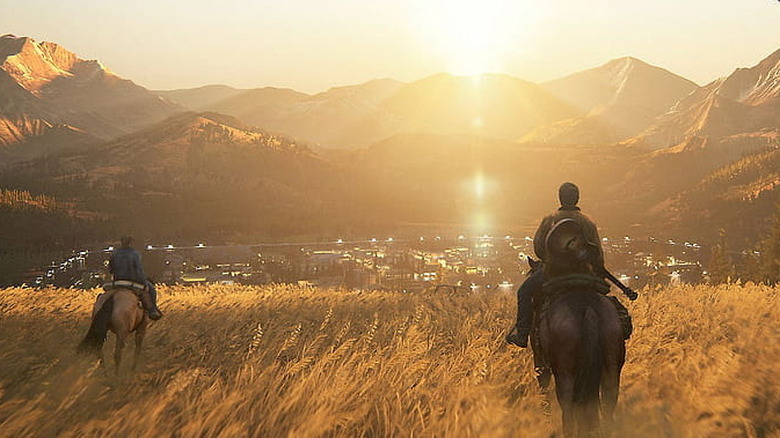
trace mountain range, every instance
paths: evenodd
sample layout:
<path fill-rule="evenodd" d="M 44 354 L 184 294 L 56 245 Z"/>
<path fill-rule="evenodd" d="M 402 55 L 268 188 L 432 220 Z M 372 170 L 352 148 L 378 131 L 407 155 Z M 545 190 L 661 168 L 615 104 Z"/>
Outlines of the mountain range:
<path fill-rule="evenodd" d="M 701 86 L 671 72 L 630 57 L 613 60 L 595 68 L 539 84 L 496 73 L 464 77 L 441 73 L 408 83 L 385 78 L 311 94 L 279 88 L 238 89 L 222 85 L 154 92 L 116 75 L 96 61 L 85 60 L 56 44 L 7 35 L 0 38 L 0 186 L 50 197 L 80 217 L 98 222 L 108 238 L 121 229 L 148 236 L 236 241 L 248 238 L 371 233 L 416 224 L 463 226 L 481 214 L 495 226 L 532 226 L 540 215 L 555 206 L 555 187 L 566 179 L 578 182 L 583 190 L 583 203 L 608 233 L 667 232 L 708 239 L 720 228 L 735 228 L 748 239 L 760 233 L 760 220 L 771 215 L 780 190 L 776 151 L 780 148 L 780 49 L 750 68 L 737 68 L 731 75 Z M 754 222 L 723 213 L 724 209 L 750 211 Z"/>
<path fill-rule="evenodd" d="M 96 61 L 82 59 L 55 43 L 34 41 L 30 38 L 5 35 L 0 38 L 0 146 L 5 146 L 6 152 L 19 151 L 24 157 L 24 144 L 30 140 L 43 135 L 79 137 L 102 139 L 110 139 L 139 129 L 164 119 L 184 110 L 129 80 L 122 79 Z"/>

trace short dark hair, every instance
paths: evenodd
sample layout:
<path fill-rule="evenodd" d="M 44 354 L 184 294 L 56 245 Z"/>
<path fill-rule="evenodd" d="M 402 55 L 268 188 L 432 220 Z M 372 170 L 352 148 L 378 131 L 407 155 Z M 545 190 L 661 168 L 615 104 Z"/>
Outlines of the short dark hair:
<path fill-rule="evenodd" d="M 121 246 L 124 247 L 129 247 L 133 240 L 132 236 L 128 235 L 123 235 L 120 240 L 121 242 Z"/>
<path fill-rule="evenodd" d="M 579 191 L 578 187 L 574 184 L 570 182 L 565 182 L 560 186 L 559 191 L 559 199 L 562 206 L 576 206 L 579 200 Z"/>

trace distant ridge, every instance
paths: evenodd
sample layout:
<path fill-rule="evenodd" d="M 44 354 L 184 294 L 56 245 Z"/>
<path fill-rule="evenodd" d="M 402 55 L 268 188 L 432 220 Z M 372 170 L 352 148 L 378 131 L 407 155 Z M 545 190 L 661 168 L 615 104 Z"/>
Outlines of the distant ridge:
<path fill-rule="evenodd" d="M 484 74 L 472 77 L 459 77 L 447 74 L 437 74 L 414 82 L 404 83 L 389 79 L 379 79 L 356 85 L 338 87 L 313 95 L 297 92 L 293 90 L 268 87 L 245 91 L 201 108 L 233 115 L 253 124 L 281 132 L 285 132 L 312 143 L 331 148 L 357 149 L 367 147 L 373 143 L 394 135 L 405 133 L 430 133 L 446 135 L 482 131 L 484 135 L 515 139 L 538 125 L 574 116 L 581 113 L 535 84 L 505 75 Z"/>
<path fill-rule="evenodd" d="M 190 89 L 167 90 L 163 91 L 156 91 L 157 94 L 170 101 L 181 105 L 186 108 L 196 111 L 204 110 L 216 103 L 248 91 L 243 89 L 238 89 L 224 85 L 206 85 L 201 87 Z"/>

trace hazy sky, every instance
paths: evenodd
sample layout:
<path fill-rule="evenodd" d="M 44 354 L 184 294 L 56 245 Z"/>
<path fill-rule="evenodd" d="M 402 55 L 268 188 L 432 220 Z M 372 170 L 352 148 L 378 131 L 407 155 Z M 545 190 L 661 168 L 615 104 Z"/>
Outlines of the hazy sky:
<path fill-rule="evenodd" d="M 780 0 L 659 0 L 642 2 L 631 0 L 447 0 L 273 0 L 154 0 L 25 0 L 5 2 L 0 10 L 0 33 L 11 33 L 59 43 L 87 59 L 98 59 L 117 74 L 154 89 L 184 88 L 219 83 L 240 87 L 281 86 L 310 92 L 387 76 L 407 81 L 444 71 L 463 74 L 485 71 L 502 72 L 533 81 L 543 81 L 602 64 L 610 59 L 631 55 L 704 84 L 737 68 L 751 66 L 780 47 Z"/>

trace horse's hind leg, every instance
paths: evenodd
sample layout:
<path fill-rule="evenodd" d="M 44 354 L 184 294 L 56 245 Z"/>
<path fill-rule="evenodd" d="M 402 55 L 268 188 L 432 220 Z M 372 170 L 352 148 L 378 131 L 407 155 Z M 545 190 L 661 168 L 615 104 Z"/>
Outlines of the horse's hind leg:
<path fill-rule="evenodd" d="M 115 361 L 116 375 L 119 376 L 121 367 L 122 355 L 122 351 L 124 347 L 127 337 L 127 333 L 123 332 L 121 334 L 117 333 L 117 338 L 115 350 Z"/>
<path fill-rule="evenodd" d="M 133 370 L 135 371 L 140 361 L 140 357 L 142 348 L 143 340 L 145 335 L 146 327 L 144 323 L 136 330 L 135 337 L 135 346 L 134 353 Z"/>
<path fill-rule="evenodd" d="M 558 402 L 562 412 L 562 417 L 563 435 L 566 437 L 574 436 L 576 422 L 575 407 L 573 402 L 574 390 L 574 379 L 570 376 L 565 376 L 556 374 L 555 379 L 555 389 Z"/>
<path fill-rule="evenodd" d="M 620 368 L 615 369 L 611 369 L 608 367 L 602 376 L 601 389 L 601 415 L 604 425 L 605 430 L 611 430 L 614 420 L 614 414 L 618 399 L 620 379 Z"/>

